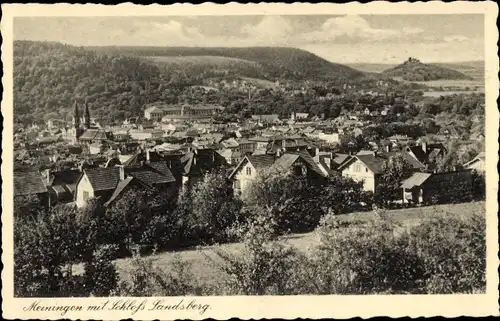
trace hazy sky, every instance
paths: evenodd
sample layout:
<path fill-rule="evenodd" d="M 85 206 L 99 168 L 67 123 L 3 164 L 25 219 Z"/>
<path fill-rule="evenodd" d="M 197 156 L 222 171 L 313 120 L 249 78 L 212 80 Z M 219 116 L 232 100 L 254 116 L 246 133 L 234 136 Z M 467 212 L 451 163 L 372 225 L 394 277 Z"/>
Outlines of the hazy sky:
<path fill-rule="evenodd" d="M 396 15 L 292 16 L 181 16 L 159 17 L 78 17 L 16 18 L 14 22 L 14 38 L 20 40 L 50 40 L 76 45 L 133 45 L 166 46 L 287 46 L 305 49 L 331 61 L 342 63 L 362 62 L 373 63 L 398 63 L 410 56 L 415 57 L 425 62 L 448 62 L 484 59 L 484 20 L 482 15 Z"/>

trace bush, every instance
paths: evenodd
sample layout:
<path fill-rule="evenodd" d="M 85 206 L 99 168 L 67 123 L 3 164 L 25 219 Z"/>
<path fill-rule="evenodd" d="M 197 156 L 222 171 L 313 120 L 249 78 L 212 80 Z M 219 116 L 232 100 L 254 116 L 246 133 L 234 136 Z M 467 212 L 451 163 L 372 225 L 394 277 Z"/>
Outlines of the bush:
<path fill-rule="evenodd" d="M 411 252 L 405 239 L 401 236 L 398 225 L 382 217 L 369 222 L 367 226 L 349 228 L 348 230 L 338 229 L 338 220 L 333 214 L 324 217 L 317 232 L 320 238 L 320 245 L 314 250 L 308 265 L 311 288 L 308 290 L 318 294 L 336 293 L 341 294 L 405 293 L 419 287 L 423 273 L 423 263 L 416 253 Z"/>
<path fill-rule="evenodd" d="M 84 285 L 91 296 L 109 296 L 114 291 L 117 286 L 118 280 L 118 275 L 115 268 L 112 263 L 113 258 L 115 258 L 119 247 L 115 245 L 104 245 L 96 250 L 94 253 L 93 260 L 85 264 Z"/>
<path fill-rule="evenodd" d="M 213 250 L 222 264 L 215 260 L 211 260 L 213 264 L 228 276 L 222 280 L 222 287 L 227 294 L 238 295 L 275 295 L 296 294 L 300 281 L 297 277 L 302 256 L 294 248 L 282 244 L 275 239 L 277 224 L 272 213 L 265 211 L 253 213 L 245 224 L 236 227 L 233 231 L 244 244 L 243 252 L 237 254 L 219 249 Z"/>
<path fill-rule="evenodd" d="M 486 225 L 484 211 L 480 213 L 475 212 L 472 217 L 464 218 L 457 217 L 455 213 L 442 214 L 432 218 L 418 226 L 413 228 L 408 236 L 412 241 L 412 251 L 418 254 L 422 259 L 426 273 L 425 278 L 426 282 L 423 290 L 427 293 L 471 293 L 479 291 L 485 291 L 486 281 L 485 271 L 486 267 L 486 244 L 485 239 Z"/>

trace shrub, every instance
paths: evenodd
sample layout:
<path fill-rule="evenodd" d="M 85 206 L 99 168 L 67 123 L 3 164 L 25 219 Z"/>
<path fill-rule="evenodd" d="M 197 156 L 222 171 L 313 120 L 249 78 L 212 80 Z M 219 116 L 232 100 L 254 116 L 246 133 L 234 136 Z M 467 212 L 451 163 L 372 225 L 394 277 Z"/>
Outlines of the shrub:
<path fill-rule="evenodd" d="M 408 292 L 418 287 L 422 273 L 422 261 L 416 254 L 411 252 L 405 239 L 399 236 L 405 231 L 399 231 L 398 225 L 382 217 L 369 222 L 367 226 L 361 227 L 354 227 L 343 230 L 337 228 L 339 221 L 333 214 L 324 217 L 317 231 L 321 244 L 314 250 L 308 265 L 311 286 L 309 290 L 319 294 L 335 293 L 340 294 L 400 293 Z"/>
<path fill-rule="evenodd" d="M 485 270 L 486 266 L 486 246 L 485 237 L 486 225 L 484 211 L 465 218 L 457 217 L 455 213 L 446 213 L 430 218 L 420 225 L 413 228 L 408 236 L 412 241 L 412 250 L 422 258 L 426 273 L 425 277 L 426 281 L 424 290 L 428 293 L 471 293 L 485 290 L 486 282 Z"/>
<path fill-rule="evenodd" d="M 214 251 L 221 263 L 215 260 L 210 260 L 214 265 L 225 273 L 228 277 L 223 279 L 223 287 L 228 294 L 245 295 L 274 295 L 295 294 L 300 280 L 296 277 L 299 270 L 298 266 L 301 261 L 301 257 L 296 249 L 282 244 L 275 239 L 277 223 L 274 219 L 274 215 L 266 211 L 253 212 L 245 224 L 236 227 L 233 231 L 243 243 L 244 247 L 241 253 L 237 254 L 219 248 Z"/>
<path fill-rule="evenodd" d="M 94 252 L 93 260 L 85 264 L 84 285 L 90 295 L 97 296 L 108 296 L 117 287 L 118 275 L 112 261 L 116 257 L 116 253 L 118 250 L 118 246 L 114 245 L 103 245 Z"/>

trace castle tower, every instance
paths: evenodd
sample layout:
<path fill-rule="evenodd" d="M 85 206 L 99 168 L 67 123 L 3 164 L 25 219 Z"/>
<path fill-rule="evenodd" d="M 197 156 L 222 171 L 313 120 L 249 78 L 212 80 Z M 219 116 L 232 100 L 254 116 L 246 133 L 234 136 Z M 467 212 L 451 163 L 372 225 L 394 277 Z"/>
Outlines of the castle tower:
<path fill-rule="evenodd" d="M 90 113 L 87 101 L 85 99 L 85 103 L 84 120 L 84 125 L 85 129 L 89 129 L 91 125 Z"/>

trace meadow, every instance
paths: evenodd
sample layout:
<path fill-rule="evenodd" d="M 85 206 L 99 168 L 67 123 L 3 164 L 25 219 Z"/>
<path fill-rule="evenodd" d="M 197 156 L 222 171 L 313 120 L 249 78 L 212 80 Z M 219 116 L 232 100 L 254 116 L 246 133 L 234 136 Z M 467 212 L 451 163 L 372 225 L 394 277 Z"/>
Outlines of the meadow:
<path fill-rule="evenodd" d="M 213 252 L 217 247 L 225 252 L 237 254 L 244 248 L 242 243 L 233 243 L 213 246 L 209 246 L 175 252 L 167 252 L 150 255 L 146 258 L 151 260 L 154 267 L 165 272 L 171 271 L 175 262 L 184 262 L 189 265 L 193 276 L 200 285 L 212 286 L 227 276 L 217 267 L 219 257 Z M 458 216 L 466 218 L 475 213 L 484 211 L 484 202 L 472 202 L 474 203 L 453 204 L 393 210 L 385 212 L 386 218 L 400 224 L 401 229 L 408 229 L 418 225 L 422 222 L 439 214 L 447 216 Z M 372 212 L 360 212 L 338 216 L 340 224 L 339 232 L 348 234 L 376 219 L 376 215 Z M 292 246 L 307 255 L 313 249 L 319 244 L 319 237 L 316 232 L 301 234 L 293 234 L 282 237 L 281 242 L 287 246 Z M 115 260 L 115 265 L 122 279 L 128 279 L 132 266 L 132 258 Z"/>

